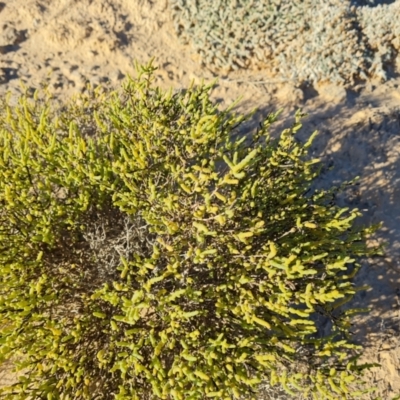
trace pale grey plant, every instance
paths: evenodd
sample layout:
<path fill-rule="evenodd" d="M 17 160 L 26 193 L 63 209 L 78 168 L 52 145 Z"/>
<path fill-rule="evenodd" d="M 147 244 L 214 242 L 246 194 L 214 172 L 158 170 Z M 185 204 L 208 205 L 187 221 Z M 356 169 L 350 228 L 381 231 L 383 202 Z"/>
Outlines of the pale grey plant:
<path fill-rule="evenodd" d="M 300 84 L 304 82 L 312 83 L 326 81 L 346 86 L 353 84 L 356 80 L 376 76 L 386 80 L 385 64 L 391 60 L 398 51 L 400 36 L 400 2 L 374 7 L 356 5 L 350 0 L 307 0 L 303 1 L 285 0 L 218 0 L 211 2 L 207 0 L 169 0 L 174 26 L 179 37 L 186 43 L 190 43 L 201 56 L 203 64 L 215 69 L 233 70 L 255 66 L 266 66 L 280 78 Z"/>

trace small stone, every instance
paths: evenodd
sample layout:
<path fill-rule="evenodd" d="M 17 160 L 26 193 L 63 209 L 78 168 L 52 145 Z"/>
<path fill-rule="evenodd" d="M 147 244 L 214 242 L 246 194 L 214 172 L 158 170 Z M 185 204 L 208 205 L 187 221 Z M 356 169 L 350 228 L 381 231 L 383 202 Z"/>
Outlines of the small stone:
<path fill-rule="evenodd" d="M 103 83 L 106 84 L 110 82 L 110 78 L 106 76 L 101 76 L 99 80 L 102 85 Z"/>
<path fill-rule="evenodd" d="M 294 104 L 298 104 L 302 102 L 304 99 L 304 94 L 302 90 L 291 84 L 285 83 L 287 84 L 284 84 L 277 90 L 276 95 L 277 98 L 282 101 Z"/>
<path fill-rule="evenodd" d="M 318 93 L 323 99 L 327 101 L 338 102 L 342 102 L 346 101 L 347 97 L 347 92 L 345 88 L 343 87 L 332 84 L 326 84 L 324 85 L 320 85 L 316 87 L 316 89 Z"/>
<path fill-rule="evenodd" d="M 6 24 L 4 24 L 2 28 L 2 30 L 0 34 L 0 47 L 4 47 L 16 45 L 22 42 L 26 39 L 25 35 L 25 31 L 15 29 L 15 28 L 10 26 Z"/>
<path fill-rule="evenodd" d="M 109 76 L 110 81 L 113 82 L 119 81 L 123 79 L 124 79 L 125 75 L 117 68 L 117 69 L 110 73 Z"/>
<path fill-rule="evenodd" d="M 96 87 L 100 85 L 102 82 L 102 78 L 99 76 L 92 76 L 90 80 L 90 85 L 91 83 L 92 87 Z"/>
<path fill-rule="evenodd" d="M 86 83 L 88 79 L 84 77 L 84 75 L 77 70 L 75 70 L 69 74 L 69 79 L 74 82 L 76 86 L 84 86 Z"/>

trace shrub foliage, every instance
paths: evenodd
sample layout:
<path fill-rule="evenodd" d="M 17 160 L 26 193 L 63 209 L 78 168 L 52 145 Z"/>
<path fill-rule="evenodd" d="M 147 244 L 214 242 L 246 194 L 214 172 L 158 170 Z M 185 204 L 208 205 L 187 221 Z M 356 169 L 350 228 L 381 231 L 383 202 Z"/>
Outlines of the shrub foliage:
<path fill-rule="evenodd" d="M 348 398 L 367 365 L 357 365 L 358 347 L 351 343 L 349 332 L 351 315 L 358 310 L 338 311 L 358 290 L 351 281 L 359 268 L 359 259 L 378 250 L 366 248 L 366 236 L 376 229 L 353 226 L 359 211 L 340 208 L 332 201 L 337 188 L 326 191 L 311 191 L 311 184 L 318 174 L 317 161 L 306 156 L 314 135 L 303 145 L 295 137 L 302 115 L 299 111 L 292 127 L 283 131 L 278 139 L 271 139 L 268 127 L 278 119 L 278 113 L 269 115 L 250 136 L 238 138 L 237 127 L 252 115 L 237 115 L 231 107 L 221 112 L 210 99 L 211 85 L 191 86 L 187 91 L 174 94 L 153 86 L 153 65 L 138 67 L 138 78 L 128 78 L 121 91 L 90 90 L 56 112 L 51 106 L 51 97 L 23 96 L 14 107 L 4 98 L 0 114 L 0 311 L 2 316 L 0 332 L 0 362 L 18 356 L 17 369 L 25 372 L 17 384 L 1 388 L 1 399 L 169 399 L 174 400 L 255 398 L 260 382 L 282 387 L 288 392 L 328 399 Z M 320 315 L 330 321 L 333 328 L 325 335 L 315 322 Z"/>

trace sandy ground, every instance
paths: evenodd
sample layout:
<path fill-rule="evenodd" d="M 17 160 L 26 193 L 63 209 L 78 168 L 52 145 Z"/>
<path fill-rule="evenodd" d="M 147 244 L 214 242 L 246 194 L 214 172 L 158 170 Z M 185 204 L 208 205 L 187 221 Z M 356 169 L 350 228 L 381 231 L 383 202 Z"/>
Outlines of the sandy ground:
<path fill-rule="evenodd" d="M 269 111 L 284 108 L 281 120 L 291 123 L 296 108 L 301 107 L 310 115 L 304 123 L 303 136 L 317 129 L 320 133 L 311 151 L 313 156 L 320 156 L 326 166 L 317 184 L 326 187 L 360 175 L 359 184 L 340 200 L 342 204 L 359 207 L 364 213 L 361 223 L 383 222 L 383 228 L 374 240 L 387 241 L 386 255 L 379 260 L 365 263 L 356 283 L 369 284 L 372 289 L 357 296 L 355 302 L 359 305 L 373 307 L 369 315 L 356 318 L 354 329 L 355 339 L 366 346 L 365 360 L 382 364 L 368 375 L 371 385 L 377 385 L 382 399 L 391 399 L 400 393 L 400 84 L 400 75 L 393 73 L 390 81 L 361 83 L 348 90 L 328 85 L 304 88 L 280 83 L 269 78 L 268 71 L 258 70 L 219 75 L 219 82 L 212 96 L 223 107 L 241 95 L 243 96 L 239 110 L 243 112 L 257 106 L 260 110 L 248 128 Z M 20 93 L 19 79 L 29 87 L 36 88 L 46 79 L 58 99 L 62 100 L 83 89 L 87 81 L 95 85 L 102 83 L 114 86 L 119 84 L 127 73 L 134 74 L 133 60 L 143 63 L 154 57 L 159 69 L 156 74 L 157 84 L 164 88 L 185 88 L 193 78 L 198 83 L 202 77 L 208 82 L 217 76 L 201 66 L 198 57 L 187 47 L 180 45 L 174 35 L 165 0 L 7 0 L 0 3 L 0 96 L 10 90 L 14 94 Z M 13 375 L 5 368 L 0 373 L 0 385 L 11 380 Z M 396 63 L 400 71 L 400 58 Z"/>

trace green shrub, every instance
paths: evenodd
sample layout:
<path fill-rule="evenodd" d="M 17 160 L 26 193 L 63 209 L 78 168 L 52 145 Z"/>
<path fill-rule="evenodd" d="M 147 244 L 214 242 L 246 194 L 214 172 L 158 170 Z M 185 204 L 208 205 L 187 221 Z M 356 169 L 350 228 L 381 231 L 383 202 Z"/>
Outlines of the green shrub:
<path fill-rule="evenodd" d="M 0 362 L 19 356 L 18 369 L 25 372 L 17 384 L 1 389 L 1 399 L 233 399 L 243 396 L 255 398 L 259 384 L 265 381 L 291 392 L 327 399 L 346 398 L 369 365 L 357 365 L 358 349 L 349 338 L 350 316 L 358 310 L 338 311 L 359 289 L 350 282 L 359 269 L 358 258 L 378 252 L 367 248 L 365 238 L 377 227 L 355 228 L 354 221 L 360 212 L 335 206 L 331 199 L 337 189 L 311 192 L 311 184 L 318 174 L 317 161 L 306 158 L 314 134 L 304 146 L 295 137 L 302 115 L 299 111 L 292 128 L 284 130 L 279 139 L 271 140 L 268 130 L 279 114 L 271 114 L 249 138 L 236 138 L 238 126 L 252 115 L 237 115 L 231 108 L 219 112 L 208 96 L 213 85 L 194 87 L 176 94 L 162 91 L 152 85 L 154 67 L 150 64 L 139 68 L 138 79 L 128 78 L 120 92 L 92 91 L 75 99 L 58 111 L 52 110 L 50 97 L 22 97 L 15 107 L 4 98 L 0 114 L 0 193 L 1 211 Z M 320 314 L 333 323 L 328 337 L 319 332 L 315 320 Z"/>

